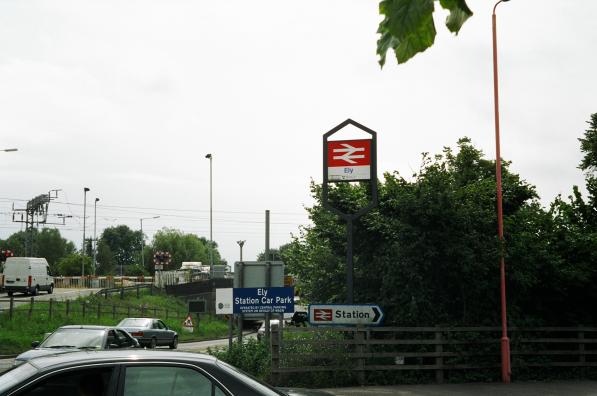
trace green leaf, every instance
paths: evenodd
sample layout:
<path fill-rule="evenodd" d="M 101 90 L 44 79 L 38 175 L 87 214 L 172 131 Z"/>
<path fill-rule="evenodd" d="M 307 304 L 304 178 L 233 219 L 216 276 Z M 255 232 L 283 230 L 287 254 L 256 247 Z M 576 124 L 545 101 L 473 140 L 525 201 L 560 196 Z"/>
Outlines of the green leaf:
<path fill-rule="evenodd" d="M 445 9 L 449 10 L 450 12 L 449 16 L 446 19 L 446 25 L 450 31 L 457 34 L 466 20 L 473 15 L 472 11 L 468 7 L 465 0 L 440 0 L 440 5 Z"/>
<path fill-rule="evenodd" d="M 404 63 L 418 53 L 422 52 L 433 45 L 436 32 L 432 16 L 434 11 L 434 0 L 381 0 L 379 7 L 379 13 L 385 17 L 379 24 L 378 32 L 380 36 L 377 42 L 377 53 L 379 57 L 379 63 L 383 67 L 386 60 L 387 50 L 393 49 L 399 63 Z M 446 25 L 450 31 L 457 34 L 466 20 L 473 14 L 467 5 L 465 0 L 439 0 L 442 7 L 450 11 L 449 15 L 446 20 Z"/>
<path fill-rule="evenodd" d="M 418 53 L 423 51 L 433 44 L 436 32 L 433 21 L 432 16 L 434 8 L 434 0 L 383 0 L 380 4 L 379 10 L 381 14 L 385 16 L 379 26 L 378 32 L 381 36 L 377 43 L 377 52 L 380 57 L 379 62 L 382 67 L 385 64 L 386 54 L 390 48 L 394 50 L 399 63 L 404 63 Z"/>

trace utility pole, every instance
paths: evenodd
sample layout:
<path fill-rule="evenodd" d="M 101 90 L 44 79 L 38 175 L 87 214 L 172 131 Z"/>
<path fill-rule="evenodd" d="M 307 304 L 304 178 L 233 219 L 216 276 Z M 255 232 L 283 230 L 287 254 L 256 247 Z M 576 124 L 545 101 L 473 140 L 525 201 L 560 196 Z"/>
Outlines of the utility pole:
<path fill-rule="evenodd" d="M 93 275 L 97 274 L 96 273 L 97 257 L 96 259 L 97 253 L 97 240 L 96 233 L 97 213 L 97 202 L 101 200 L 100 199 L 96 197 L 95 199 L 94 206 L 94 227 L 93 248 Z"/>
<path fill-rule="evenodd" d="M 88 191 L 90 191 L 89 187 L 84 187 L 84 205 L 83 226 L 83 238 L 82 255 L 83 257 L 81 265 L 82 269 L 82 279 L 84 276 L 84 258 L 86 254 L 85 249 L 86 240 L 85 242 L 86 220 L 86 196 Z"/>
<path fill-rule="evenodd" d="M 212 203 L 213 199 L 212 186 L 212 163 L 213 157 L 211 153 L 210 153 L 205 156 L 205 158 L 209 159 L 210 169 L 209 183 L 210 201 L 210 234 L 209 243 L 210 247 L 209 251 L 210 257 L 210 277 L 212 280 L 214 275 L 213 250 L 213 222 Z"/>

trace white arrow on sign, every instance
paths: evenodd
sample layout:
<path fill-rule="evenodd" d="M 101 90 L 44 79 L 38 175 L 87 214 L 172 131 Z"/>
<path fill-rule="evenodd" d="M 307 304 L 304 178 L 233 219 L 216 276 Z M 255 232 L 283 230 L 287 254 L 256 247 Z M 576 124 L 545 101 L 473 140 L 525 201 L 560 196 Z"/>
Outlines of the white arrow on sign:
<path fill-rule="evenodd" d="M 333 156 L 333 160 L 343 160 L 351 164 L 357 163 L 352 159 L 362 159 L 366 156 L 362 154 L 354 154 L 360 152 L 364 152 L 366 148 L 362 147 L 354 147 L 349 144 L 341 143 L 344 148 L 337 148 L 333 149 L 333 153 L 344 153 L 343 155 Z"/>

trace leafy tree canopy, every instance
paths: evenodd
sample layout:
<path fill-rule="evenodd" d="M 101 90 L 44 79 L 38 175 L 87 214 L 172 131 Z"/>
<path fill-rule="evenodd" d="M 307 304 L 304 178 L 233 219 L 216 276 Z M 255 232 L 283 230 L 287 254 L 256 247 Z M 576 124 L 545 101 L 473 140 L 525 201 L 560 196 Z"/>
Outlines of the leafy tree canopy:
<path fill-rule="evenodd" d="M 206 238 L 198 236 L 194 234 L 187 234 L 181 231 L 174 229 L 165 228 L 155 233 L 149 252 L 149 260 L 146 260 L 146 268 L 153 272 L 153 254 L 157 251 L 166 251 L 170 253 L 172 257 L 172 261 L 170 269 L 175 269 L 180 268 L 182 262 L 189 261 L 201 262 L 207 266 L 210 262 L 210 250 L 212 251 L 214 265 L 223 264 L 219 251 L 217 249 L 217 244 L 213 241 L 213 245 L 210 249 L 210 243 Z"/>
<path fill-rule="evenodd" d="M 456 324 L 499 324 L 499 264 L 496 207 L 495 162 L 484 158 L 483 153 L 472 145 L 469 139 L 460 139 L 456 152 L 446 147 L 441 155 L 432 156 L 424 154 L 421 169 L 408 180 L 397 173 L 387 173 L 379 185 L 379 206 L 354 224 L 355 301 L 359 303 L 379 303 L 387 311 L 387 323 L 405 325 Z M 554 217 L 539 204 L 534 187 L 509 170 L 509 162 L 503 162 L 503 187 L 509 315 L 512 323 L 568 323 L 580 318 L 597 318 L 587 303 L 565 307 L 571 293 L 578 292 L 575 302 L 596 279 L 592 267 L 577 271 L 564 258 L 556 242 L 569 234 L 558 236 L 554 231 L 557 227 Z M 317 204 L 308 210 L 313 226 L 305 227 L 283 255 L 290 272 L 297 277 L 303 296 L 310 302 L 332 303 L 345 302 L 345 262 L 346 236 L 344 222 L 321 206 L 321 186 L 312 184 L 312 192 Z M 367 184 L 353 185 L 342 183 L 330 189 L 329 200 L 347 212 L 362 205 L 368 196 Z"/>
<path fill-rule="evenodd" d="M 60 259 L 57 264 L 58 274 L 62 276 L 81 276 L 82 266 L 84 266 L 85 274 L 90 274 L 92 270 L 92 261 L 90 257 L 86 256 L 76 253 L 72 253 Z"/>

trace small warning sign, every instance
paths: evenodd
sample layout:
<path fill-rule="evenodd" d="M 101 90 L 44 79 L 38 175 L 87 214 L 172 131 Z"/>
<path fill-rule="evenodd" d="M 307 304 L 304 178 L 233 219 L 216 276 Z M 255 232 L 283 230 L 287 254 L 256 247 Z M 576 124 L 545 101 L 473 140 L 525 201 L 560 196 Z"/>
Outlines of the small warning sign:
<path fill-rule="evenodd" d="M 188 314 L 182 325 L 184 329 L 190 332 L 193 332 L 194 325 L 190 314 Z"/>

